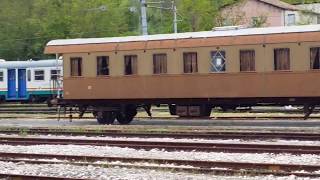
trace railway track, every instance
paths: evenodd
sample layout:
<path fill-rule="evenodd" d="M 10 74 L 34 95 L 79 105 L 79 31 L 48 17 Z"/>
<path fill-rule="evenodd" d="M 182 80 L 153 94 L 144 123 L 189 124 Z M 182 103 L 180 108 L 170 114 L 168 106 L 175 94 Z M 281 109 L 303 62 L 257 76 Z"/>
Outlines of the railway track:
<path fill-rule="evenodd" d="M 16 153 L 0 153 L 0 161 L 13 162 L 22 162 L 33 164 L 50 164 L 57 163 L 79 165 L 91 165 L 105 167 L 117 166 L 135 168 L 161 169 L 168 170 L 204 173 L 236 175 L 246 174 L 257 175 L 265 175 L 270 174 L 278 176 L 283 176 L 292 175 L 304 177 L 320 177 L 320 173 L 314 173 L 320 171 L 320 166 L 316 165 L 286 164 L 249 163 L 230 162 L 212 161 L 184 160 L 163 159 L 141 158 L 108 157 L 106 156 L 82 156 L 68 155 L 46 154 Z M 55 162 L 51 160 L 55 158 Z"/>
<path fill-rule="evenodd" d="M 210 161 L 178 160 L 172 159 L 136 158 L 115 157 L 101 156 L 84 156 L 47 154 L 17 153 L 10 153 L 0 152 L 0 161 L 17 163 L 22 162 L 29 164 L 69 164 L 79 166 L 85 166 L 90 165 L 104 167 L 120 167 L 131 168 L 156 169 L 166 171 L 200 173 L 205 173 L 219 175 L 263 175 L 286 176 L 293 175 L 301 177 L 320 177 L 320 165 L 283 164 L 249 163 Z M 19 137 L 5 136 L 0 137 L 0 144 L 24 145 L 45 144 L 59 144 L 63 145 L 67 144 L 84 145 L 128 147 L 139 149 L 152 149 L 156 148 L 171 151 L 183 150 L 184 151 L 191 151 L 196 149 L 197 151 L 216 152 L 251 153 L 260 153 L 264 152 L 275 153 L 308 154 L 320 154 L 320 146 L 314 146 L 279 145 L 253 144 L 238 144 L 206 143 L 165 142 L 114 140 L 99 140 L 67 138 Z M 0 133 L 13 134 L 21 133 L 40 134 L 72 135 L 101 136 L 128 137 L 159 137 L 182 138 L 228 139 L 237 137 L 242 139 L 245 138 L 250 139 L 281 138 L 286 139 L 319 140 L 320 134 L 304 133 L 274 133 L 252 132 L 177 132 L 173 133 L 145 132 L 126 132 L 119 130 L 101 130 L 99 131 L 90 129 L 79 131 L 64 129 L 36 128 L 28 129 L 13 129 L 1 130 Z"/>
<path fill-rule="evenodd" d="M 0 113 L 2 114 L 6 114 L 11 115 L 8 117 L 12 117 L 12 115 L 17 114 L 29 114 L 27 115 L 36 114 L 44 114 L 53 115 L 57 114 L 57 107 L 48 107 L 47 104 L 41 104 L 43 103 L 35 104 L 28 104 L 10 103 L 3 103 L 5 104 L 0 104 Z"/>
<path fill-rule="evenodd" d="M 214 131 L 182 131 L 176 130 L 173 132 L 146 131 L 144 128 L 143 131 L 139 130 L 133 131 L 120 130 L 96 129 L 79 129 L 47 128 L 9 128 L 5 129 L 0 129 L 0 134 L 24 134 L 59 135 L 85 136 L 97 136 L 120 137 L 132 137 L 155 138 L 186 138 L 209 139 L 274 139 L 297 140 L 320 140 L 320 133 L 304 133 L 282 132 L 246 132 Z"/>
<path fill-rule="evenodd" d="M 108 146 L 125 147 L 137 149 L 164 149 L 168 151 L 181 151 L 179 150 L 188 151 L 215 152 L 243 153 L 279 153 L 302 154 L 315 154 L 320 155 L 320 146 L 310 146 L 292 145 L 256 144 L 234 143 L 209 143 L 187 142 L 174 142 L 152 141 L 139 141 L 117 140 L 76 139 L 56 138 L 48 138 L 26 137 L 0 137 L 0 144 L 19 145 L 37 145 L 41 144 L 52 145 L 67 145 L 71 144 L 76 145 Z"/>
<path fill-rule="evenodd" d="M 21 180 L 87 180 L 87 177 L 86 179 L 78 178 L 73 178 L 59 177 L 47 176 L 31 175 L 15 174 L 10 174 L 0 173 L 0 178 L 6 179 Z"/>

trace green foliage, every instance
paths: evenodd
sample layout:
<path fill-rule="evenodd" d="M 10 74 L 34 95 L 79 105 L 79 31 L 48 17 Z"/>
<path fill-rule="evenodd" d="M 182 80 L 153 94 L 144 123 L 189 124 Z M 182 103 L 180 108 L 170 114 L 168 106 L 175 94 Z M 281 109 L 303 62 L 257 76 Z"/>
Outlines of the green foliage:
<path fill-rule="evenodd" d="M 132 35 L 139 35 L 141 31 L 140 24 L 140 0 L 0 0 L 0 58 L 8 60 L 24 60 L 32 58 L 48 58 L 43 53 L 44 45 L 50 40 L 55 39 L 78 38 L 103 37 L 125 36 Z M 227 5 L 237 2 L 242 0 L 175 0 L 179 13 L 178 20 L 179 18 L 178 28 L 179 32 L 209 30 L 217 24 L 215 18 L 220 8 Z M 173 16 L 172 11 L 152 8 L 148 8 L 148 22 L 149 34 L 169 33 L 173 33 Z M 171 0 L 161 0 L 165 3 L 153 6 L 171 7 Z M 287 2 L 294 3 L 301 1 L 299 0 L 286 0 Z M 134 6 L 137 10 L 133 12 L 128 9 Z M 305 0 L 305 2 L 310 2 L 315 0 Z M 100 8 L 105 6 L 106 9 Z"/>
<path fill-rule="evenodd" d="M 267 21 L 267 16 L 265 16 L 261 15 L 261 16 L 254 18 L 253 19 L 251 26 L 252 27 L 263 27 Z"/>
<path fill-rule="evenodd" d="M 299 4 L 306 3 L 304 4 L 315 3 L 320 3 L 320 0 L 282 0 L 282 1 L 292 4 Z"/>

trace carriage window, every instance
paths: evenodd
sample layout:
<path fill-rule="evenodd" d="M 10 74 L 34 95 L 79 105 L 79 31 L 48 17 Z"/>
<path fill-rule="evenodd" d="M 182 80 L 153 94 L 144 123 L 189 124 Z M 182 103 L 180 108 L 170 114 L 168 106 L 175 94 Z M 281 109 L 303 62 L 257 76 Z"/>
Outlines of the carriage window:
<path fill-rule="evenodd" d="M 315 48 L 310 48 L 310 68 L 313 69 L 320 69 L 320 47 L 313 47 Z"/>
<path fill-rule="evenodd" d="M 287 24 L 288 26 L 295 25 L 295 20 L 296 22 L 295 18 L 295 14 L 288 14 L 288 23 Z"/>
<path fill-rule="evenodd" d="M 184 67 L 184 73 L 194 73 L 198 72 L 197 57 L 197 53 L 195 52 L 189 52 L 187 53 L 183 53 Z"/>
<path fill-rule="evenodd" d="M 225 71 L 225 63 L 226 59 L 225 55 L 225 51 L 213 51 L 211 54 L 211 72 L 221 72 Z"/>
<path fill-rule="evenodd" d="M 31 70 L 27 70 L 27 79 L 29 83 L 31 80 Z"/>
<path fill-rule="evenodd" d="M 288 48 L 276 48 L 278 49 L 274 49 L 274 70 L 290 70 L 290 49 Z"/>
<path fill-rule="evenodd" d="M 97 73 L 98 77 L 100 75 L 109 75 L 109 57 L 107 56 L 98 56 L 97 59 Z"/>
<path fill-rule="evenodd" d="M 34 80 L 39 81 L 46 79 L 44 77 L 44 70 L 35 70 L 34 73 Z"/>
<path fill-rule="evenodd" d="M 3 71 L 0 71 L 0 82 L 3 82 L 4 78 L 4 74 Z"/>
<path fill-rule="evenodd" d="M 60 75 L 60 70 L 53 70 L 49 71 L 51 72 L 51 80 L 57 80 Z"/>
<path fill-rule="evenodd" d="M 158 74 L 167 73 L 167 55 L 165 54 L 154 54 L 153 57 L 153 70 L 154 74 Z"/>
<path fill-rule="evenodd" d="M 137 74 L 137 55 L 126 55 L 124 59 L 125 69 L 125 75 L 128 75 Z"/>
<path fill-rule="evenodd" d="M 70 60 L 71 64 L 71 76 L 82 76 L 82 58 L 80 57 L 73 57 L 75 58 L 70 58 L 71 62 Z"/>
<path fill-rule="evenodd" d="M 240 71 L 255 71 L 255 51 L 253 50 L 240 50 Z"/>

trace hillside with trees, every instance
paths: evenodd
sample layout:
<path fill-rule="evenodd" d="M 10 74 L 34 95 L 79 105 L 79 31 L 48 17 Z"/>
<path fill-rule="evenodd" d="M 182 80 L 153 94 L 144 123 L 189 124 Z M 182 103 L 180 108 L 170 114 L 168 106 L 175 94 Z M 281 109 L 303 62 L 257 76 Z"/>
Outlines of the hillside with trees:
<path fill-rule="evenodd" d="M 43 48 L 48 41 L 54 39 L 77 38 L 104 37 L 108 37 L 134 35 L 139 35 L 141 31 L 140 26 L 140 7 L 139 0 L 36 0 L 0 0 L 0 59 L 13 60 L 24 60 L 32 58 L 47 58 L 43 53 Z M 179 15 L 178 32 L 209 30 L 217 24 L 215 19 L 221 7 L 237 2 L 237 0 L 176 0 Z M 165 10 L 161 10 L 152 8 L 148 9 L 148 16 L 149 34 L 168 33 L 173 32 L 173 23 L 172 12 Z M 165 0 L 161 7 L 171 7 L 171 0 Z M 302 0 L 286 0 L 287 2 L 296 3 Z M 310 2 L 313 0 L 305 0 L 305 2 Z"/>

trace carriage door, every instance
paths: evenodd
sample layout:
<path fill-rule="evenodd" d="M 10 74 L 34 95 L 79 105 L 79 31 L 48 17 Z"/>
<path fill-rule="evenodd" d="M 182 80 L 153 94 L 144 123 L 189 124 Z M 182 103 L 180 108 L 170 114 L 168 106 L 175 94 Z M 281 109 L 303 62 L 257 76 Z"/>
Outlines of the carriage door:
<path fill-rule="evenodd" d="M 26 69 L 18 69 L 18 98 L 27 98 L 27 93 L 26 78 Z"/>
<path fill-rule="evenodd" d="M 14 69 L 8 69 L 8 90 L 7 95 L 8 99 L 16 98 L 16 70 Z"/>

